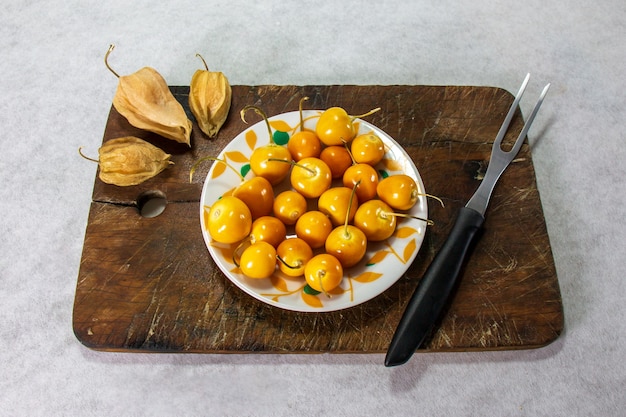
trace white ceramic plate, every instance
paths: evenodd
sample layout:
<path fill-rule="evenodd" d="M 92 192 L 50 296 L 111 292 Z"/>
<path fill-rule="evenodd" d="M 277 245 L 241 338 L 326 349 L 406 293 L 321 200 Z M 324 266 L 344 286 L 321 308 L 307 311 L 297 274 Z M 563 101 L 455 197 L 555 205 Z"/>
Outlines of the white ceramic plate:
<path fill-rule="evenodd" d="M 386 241 L 377 243 L 368 243 L 367 253 L 360 263 L 344 270 L 344 278 L 340 287 L 331 292 L 331 298 L 310 290 L 303 278 L 290 278 L 277 271 L 271 278 L 258 280 L 245 277 L 233 263 L 232 253 L 236 245 L 226 245 L 213 241 L 207 230 L 205 217 L 210 206 L 222 196 L 231 192 L 241 181 L 238 175 L 223 164 L 213 163 L 204 183 L 200 204 L 200 218 L 203 236 L 210 254 L 223 273 L 238 287 L 251 296 L 270 305 L 288 310 L 303 312 L 326 312 L 350 308 L 372 299 L 392 286 L 406 271 L 416 256 L 423 241 L 426 225 L 424 221 L 406 218 L 398 219 L 396 233 Z M 405 173 L 414 179 L 423 193 L 424 185 L 417 169 L 408 155 L 397 142 L 384 132 L 366 121 L 356 119 L 359 135 L 373 130 L 383 141 L 387 150 L 384 159 L 376 167 L 381 176 Z M 248 178 L 254 175 L 249 169 L 249 159 L 253 149 L 269 142 L 267 127 L 263 120 L 242 132 L 227 145 L 218 157 L 226 160 Z M 299 130 L 300 116 L 298 111 L 276 115 L 269 118 L 273 131 L 286 132 L 277 134 L 284 139 Z M 422 218 L 428 218 L 426 197 L 421 196 L 409 213 Z M 303 111 L 305 129 L 314 129 L 321 111 L 317 110 Z M 289 187 L 288 180 L 276 187 L 276 193 Z M 316 206 L 316 201 L 309 201 L 311 208 Z M 288 235 L 294 235 L 293 230 L 288 229 Z"/>

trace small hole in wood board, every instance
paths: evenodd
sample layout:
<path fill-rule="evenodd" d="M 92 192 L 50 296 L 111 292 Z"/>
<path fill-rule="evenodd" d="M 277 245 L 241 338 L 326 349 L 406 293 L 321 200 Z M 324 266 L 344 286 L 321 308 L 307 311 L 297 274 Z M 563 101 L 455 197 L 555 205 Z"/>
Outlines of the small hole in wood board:
<path fill-rule="evenodd" d="M 154 190 L 145 192 L 139 195 L 137 199 L 137 207 L 141 216 L 145 218 L 153 218 L 159 216 L 165 210 L 167 203 L 166 199 L 165 194 L 160 191 Z"/>

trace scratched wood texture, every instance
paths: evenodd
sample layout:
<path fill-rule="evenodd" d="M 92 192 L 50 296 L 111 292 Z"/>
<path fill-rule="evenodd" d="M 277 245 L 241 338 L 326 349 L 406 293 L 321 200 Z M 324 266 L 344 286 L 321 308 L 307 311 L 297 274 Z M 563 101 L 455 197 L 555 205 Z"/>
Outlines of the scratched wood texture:
<path fill-rule="evenodd" d="M 117 187 L 102 183 L 96 176 L 77 283 L 72 324 L 77 338 L 89 348 L 108 351 L 317 353 L 324 352 L 385 352 L 405 306 L 427 266 L 448 233 L 458 210 L 476 190 L 487 165 L 493 139 L 514 97 L 500 88 L 453 86 L 266 86 L 234 86 L 230 116 L 216 140 L 207 140 L 194 123 L 192 149 L 131 127 L 112 107 L 102 141 L 127 134 L 142 137 L 171 153 L 175 166 L 139 186 Z M 190 165 L 202 156 L 215 155 L 246 126 L 239 118 L 239 109 L 248 104 L 260 105 L 269 115 L 296 110 L 302 96 L 310 96 L 307 108 L 343 107 L 357 115 L 379 106 L 383 109 L 367 119 L 387 132 L 405 148 L 421 172 L 427 191 L 444 199 L 446 208 L 430 203 L 430 216 L 437 224 L 429 229 L 416 260 L 403 277 L 385 293 L 368 302 L 346 310 L 328 313 L 301 313 L 286 311 L 257 301 L 234 286 L 216 267 L 203 242 L 198 214 L 202 184 L 209 167 L 201 167 L 190 185 L 188 178 Z M 422 351 L 458 351 L 537 348 L 556 340 L 564 327 L 561 296 L 529 149 L 526 143 L 518 156 L 499 181 L 488 210 L 482 239 L 478 242 L 443 317 L 423 347 Z M 142 194 L 155 191 L 164 194 L 169 202 L 164 212 L 156 218 L 141 218 L 136 205 Z M 520 132 L 524 119 L 518 110 L 504 143 L 510 143 Z M 171 88 L 186 110 L 188 87 Z"/>

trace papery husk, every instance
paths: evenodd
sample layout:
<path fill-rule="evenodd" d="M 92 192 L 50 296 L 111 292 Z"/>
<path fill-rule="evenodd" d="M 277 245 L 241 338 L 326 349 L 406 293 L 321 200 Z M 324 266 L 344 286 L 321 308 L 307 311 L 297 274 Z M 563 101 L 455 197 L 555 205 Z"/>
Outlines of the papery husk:
<path fill-rule="evenodd" d="M 166 138 L 191 146 L 190 139 L 192 128 L 192 123 L 188 118 L 181 104 L 175 99 L 163 77 L 154 69 L 150 67 L 145 67 L 132 74 L 120 77 L 116 93 L 113 100 L 113 104 L 116 110 L 128 120 L 130 124 L 137 128 L 153 132 Z"/>
<path fill-rule="evenodd" d="M 221 72 L 214 72 L 207 70 L 198 70 L 193 74 L 190 86 L 189 103 L 190 109 L 196 119 L 201 130 L 210 138 L 214 138 L 218 133 L 227 118 L 231 104 L 232 92 L 231 87 L 226 76 Z"/>
<path fill-rule="evenodd" d="M 131 136 L 127 136 L 109 140 L 102 145 L 98 151 L 99 155 L 99 178 L 106 183 L 121 186 L 128 186 L 137 185 L 157 175 L 174 162 L 170 162 L 171 155 L 166 153 L 159 148 L 139 138 Z"/>

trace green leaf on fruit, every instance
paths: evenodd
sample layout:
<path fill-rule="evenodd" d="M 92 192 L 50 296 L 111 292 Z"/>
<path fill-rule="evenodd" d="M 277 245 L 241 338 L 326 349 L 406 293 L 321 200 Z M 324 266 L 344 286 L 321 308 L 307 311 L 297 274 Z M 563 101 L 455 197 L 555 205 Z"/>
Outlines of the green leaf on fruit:
<path fill-rule="evenodd" d="M 249 163 L 242 165 L 240 172 L 242 176 L 243 177 L 245 177 L 247 175 L 251 168 Z"/>
<path fill-rule="evenodd" d="M 306 284 L 303 289 L 304 293 L 311 295 L 316 295 L 320 294 L 320 292 L 314 289 L 307 284 Z"/>
<path fill-rule="evenodd" d="M 289 135 L 287 132 L 279 131 L 278 130 L 273 133 L 273 141 L 278 145 L 286 145 L 289 140 Z"/>

